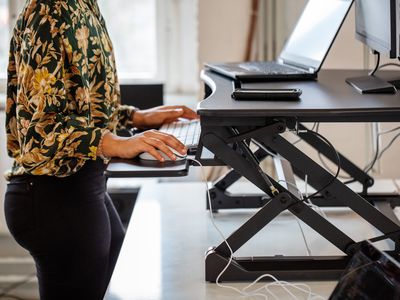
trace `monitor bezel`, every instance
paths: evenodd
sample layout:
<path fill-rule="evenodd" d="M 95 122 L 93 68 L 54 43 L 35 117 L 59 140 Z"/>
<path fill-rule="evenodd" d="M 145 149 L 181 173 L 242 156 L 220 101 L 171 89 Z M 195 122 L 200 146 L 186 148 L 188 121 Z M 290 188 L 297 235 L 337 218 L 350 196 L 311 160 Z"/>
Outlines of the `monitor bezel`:
<path fill-rule="evenodd" d="M 373 40 L 371 35 L 370 37 L 366 36 L 362 33 L 357 30 L 357 2 L 361 1 L 363 0 L 355 0 L 355 15 L 356 13 L 355 20 L 355 33 L 356 39 L 363 43 L 368 47 L 382 54 L 388 54 L 391 59 L 397 58 L 399 55 L 398 51 L 397 38 L 397 31 L 398 31 L 396 19 L 397 19 L 397 4 L 398 0 L 386 0 L 390 2 L 390 27 L 391 25 L 390 32 L 390 49 L 377 41 Z"/>

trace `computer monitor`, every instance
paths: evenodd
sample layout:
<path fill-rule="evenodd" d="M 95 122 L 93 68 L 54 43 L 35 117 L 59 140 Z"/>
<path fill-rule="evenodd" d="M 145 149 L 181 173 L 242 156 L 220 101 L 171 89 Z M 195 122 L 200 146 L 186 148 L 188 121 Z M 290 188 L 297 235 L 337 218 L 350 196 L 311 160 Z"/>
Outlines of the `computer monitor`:
<path fill-rule="evenodd" d="M 356 28 L 356 38 L 378 54 L 388 55 L 391 59 L 399 57 L 399 49 L 400 19 L 400 0 L 355 0 Z M 376 76 L 362 76 L 364 77 L 350 78 L 346 81 L 362 93 L 380 93 L 382 92 L 393 93 L 397 91 L 392 85 Z"/>
<path fill-rule="evenodd" d="M 396 0 L 355 0 L 356 24 L 356 38 L 372 49 L 381 53 L 382 54 L 388 54 L 392 58 L 396 58 L 399 56 L 398 45 L 398 26 L 400 22 L 398 22 L 398 7 L 400 1 Z"/>

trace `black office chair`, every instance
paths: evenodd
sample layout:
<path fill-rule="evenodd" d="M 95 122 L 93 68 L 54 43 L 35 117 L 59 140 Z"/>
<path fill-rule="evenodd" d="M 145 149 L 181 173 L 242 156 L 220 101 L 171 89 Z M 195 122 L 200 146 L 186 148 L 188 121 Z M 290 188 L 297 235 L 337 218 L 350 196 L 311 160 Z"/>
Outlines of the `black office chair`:
<path fill-rule="evenodd" d="M 120 84 L 121 94 L 121 104 L 132 105 L 141 109 L 146 109 L 158 106 L 163 105 L 163 84 L 159 83 L 151 83 L 147 84 Z"/>

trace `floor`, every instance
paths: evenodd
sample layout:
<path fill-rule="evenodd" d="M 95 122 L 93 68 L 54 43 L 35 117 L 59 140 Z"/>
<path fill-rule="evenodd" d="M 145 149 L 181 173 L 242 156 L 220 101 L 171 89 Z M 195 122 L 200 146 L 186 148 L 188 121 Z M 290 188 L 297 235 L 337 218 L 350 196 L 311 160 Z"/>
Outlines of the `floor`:
<path fill-rule="evenodd" d="M 34 262 L 27 252 L 18 245 L 14 241 L 10 236 L 0 236 L 0 300 L 17 299 L 30 300 L 39 299 L 37 280 L 35 274 Z M 229 232 L 242 222 L 242 218 L 248 218 L 246 211 L 237 211 L 229 214 L 223 213 L 219 214 L 216 221 L 222 226 L 225 232 Z M 278 243 L 272 248 L 279 247 L 282 237 L 287 234 L 279 234 L 279 229 L 283 228 L 279 222 L 287 222 L 287 219 L 292 220 L 291 216 L 285 214 L 278 219 L 274 230 L 274 238 Z M 336 224 L 339 228 L 345 224 L 341 218 L 349 218 L 348 212 L 344 211 L 338 214 L 338 211 L 328 212 L 336 222 Z M 349 226 L 359 235 L 365 234 L 368 230 L 366 230 L 367 226 L 362 222 L 358 222 L 356 216 L 350 218 L 354 219 L 356 226 Z M 313 231 L 303 225 L 308 240 L 312 248 L 315 248 L 315 243 L 317 239 Z M 221 290 L 213 285 L 208 284 L 205 293 L 209 295 L 220 295 Z M 295 232 L 299 230 L 298 226 L 295 222 L 291 221 L 283 227 L 287 230 L 289 225 L 293 226 L 292 231 Z M 315 292 L 324 293 L 325 289 L 320 290 L 320 285 L 311 286 Z M 249 244 L 250 248 L 244 247 L 242 254 L 248 254 L 247 250 L 254 248 L 251 241 Z M 215 232 L 211 229 L 208 233 L 213 239 L 218 240 Z M 233 214 L 238 220 L 238 224 L 229 222 L 229 227 L 227 221 L 232 219 Z M 304 248 L 305 252 L 305 246 L 302 241 L 299 241 L 299 246 Z M 174 194 L 172 190 L 164 193 L 164 195 Z M 171 189 L 176 190 L 173 184 L 171 184 Z M 399 216 L 399 211 L 397 208 L 395 213 Z M 334 283 L 328 288 L 333 289 Z M 119 183 L 126 185 L 125 181 Z M 117 183 L 115 188 L 120 188 Z M 200 259 L 198 263 L 204 263 Z M 211 299 L 221 299 L 218 297 Z M 202 251 L 199 255 L 203 255 Z M 230 228 L 231 224 L 234 227 Z M 281 249 L 274 249 L 280 251 Z"/>
<path fill-rule="evenodd" d="M 15 242 L 10 236 L 0 235 L 0 299 L 4 300 L 13 299 L 21 299 L 28 300 L 39 299 L 37 279 L 36 280 L 35 269 L 33 260 L 26 251 Z"/>
<path fill-rule="evenodd" d="M 120 300 L 124 299 L 135 300 L 184 300 L 188 299 L 205 300 L 263 299 L 259 297 L 245 297 L 229 288 L 222 288 L 213 283 L 206 282 L 204 276 L 204 255 L 207 248 L 221 244 L 221 237 L 212 225 L 211 218 L 205 207 L 206 201 L 204 183 L 170 182 L 149 186 L 143 186 L 138 197 L 122 250 L 106 296 L 106 300 Z M 295 218 L 290 213 L 282 213 L 235 253 L 237 257 L 271 256 L 279 254 L 291 256 L 307 255 L 307 249 L 301 233 L 303 230 L 311 255 L 341 255 L 340 251 L 302 222 L 301 229 Z M 362 240 L 378 235 L 374 228 L 348 209 L 344 208 L 326 208 L 324 211 L 329 221 L 356 241 Z M 225 210 L 213 215 L 214 222 L 226 237 L 254 214 L 256 210 Z M 327 299 L 336 285 L 336 281 L 306 281 L 312 292 L 321 296 L 313 299 Z M 292 297 L 280 287 L 276 286 L 271 290 L 276 296 L 268 299 L 310 299 L 307 293 L 298 291 L 294 292 L 296 296 Z M 223 282 L 232 287 L 242 289 L 250 283 L 247 282 Z M 250 191 L 249 187 L 241 184 L 231 191 Z M 377 246 L 382 249 L 389 249 L 391 245 L 380 242 Z M 255 285 L 256 289 L 261 288 L 264 283 Z"/>

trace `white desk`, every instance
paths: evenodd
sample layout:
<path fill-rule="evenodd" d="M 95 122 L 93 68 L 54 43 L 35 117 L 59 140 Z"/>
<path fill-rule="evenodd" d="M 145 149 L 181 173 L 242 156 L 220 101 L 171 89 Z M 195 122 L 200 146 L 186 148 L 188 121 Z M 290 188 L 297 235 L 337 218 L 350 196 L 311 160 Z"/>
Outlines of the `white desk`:
<path fill-rule="evenodd" d="M 212 283 L 204 282 L 204 255 L 208 247 L 218 245 L 221 240 L 210 222 L 209 215 L 205 208 L 205 183 L 157 183 L 153 181 L 144 185 L 139 195 L 115 271 L 105 299 L 110 300 L 123 299 L 136 299 L 140 300 L 161 299 L 185 300 L 192 299 L 243 299 L 241 296 L 229 290 L 223 289 Z M 297 223 L 292 215 L 285 213 L 281 215 L 237 252 L 238 256 L 282 254 L 288 255 L 305 254 L 306 249 Z M 326 209 L 327 216 L 337 226 L 356 240 L 368 238 L 373 232 L 372 227 L 347 209 Z M 222 211 L 215 215 L 216 222 L 227 236 L 255 212 L 250 210 Z M 328 242 L 323 240 L 307 226 L 302 226 L 313 254 L 341 254 Z M 336 282 L 308 282 L 314 292 L 328 297 Z M 281 299 L 290 299 L 278 288 L 273 289 Z M 244 287 L 249 283 L 227 283 L 239 287 Z M 306 299 L 305 295 L 295 293 L 301 299 Z"/>

